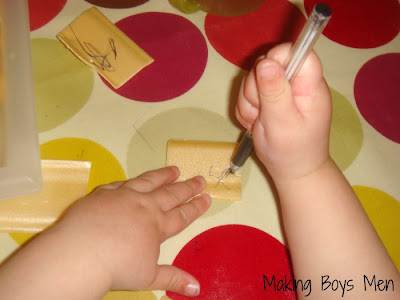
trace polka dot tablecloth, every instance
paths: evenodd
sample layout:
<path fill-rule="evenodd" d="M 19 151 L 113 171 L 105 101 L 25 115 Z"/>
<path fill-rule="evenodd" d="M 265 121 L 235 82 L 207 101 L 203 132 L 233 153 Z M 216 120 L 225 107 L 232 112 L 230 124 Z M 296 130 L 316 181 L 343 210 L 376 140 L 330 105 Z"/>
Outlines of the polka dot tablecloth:
<path fill-rule="evenodd" d="M 175 138 L 216 141 L 237 141 L 242 130 L 234 119 L 234 104 L 240 81 L 258 57 L 276 44 L 295 40 L 317 0 L 266 0 L 262 6 L 247 14 L 229 17 L 208 14 L 202 11 L 185 16 L 163 0 L 29 0 L 32 55 L 41 154 L 43 159 L 89 160 L 93 162 L 88 192 L 100 184 L 135 176 L 147 170 L 164 166 L 167 140 Z M 349 180 L 396 265 L 400 269 L 400 71 L 400 6 L 398 0 L 324 0 L 333 10 L 333 17 L 315 48 L 323 63 L 325 77 L 330 87 L 333 100 L 333 116 L 330 147 L 332 157 Z M 276 199 L 266 173 L 253 157 L 247 164 L 246 177 L 243 183 L 242 201 L 233 203 L 215 200 L 207 213 L 186 230 L 162 245 L 160 263 L 175 264 L 193 273 L 201 281 L 202 289 L 199 299 L 261 299 L 269 298 L 263 288 L 263 275 L 276 274 L 291 276 L 290 264 L 281 229 Z M 56 39 L 56 34 L 81 13 L 92 6 L 96 7 L 142 48 L 154 58 L 155 62 L 144 69 L 118 90 L 114 89 L 93 70 L 81 62 Z M 0 233 L 0 256 L 4 259 L 30 236 Z M 104 299 L 159 299 L 166 293 L 158 291 L 139 292 L 109 292 Z M 283 293 L 270 295 L 274 299 L 296 299 L 294 293 Z M 186 298 L 175 294 L 168 294 L 173 300 Z"/>

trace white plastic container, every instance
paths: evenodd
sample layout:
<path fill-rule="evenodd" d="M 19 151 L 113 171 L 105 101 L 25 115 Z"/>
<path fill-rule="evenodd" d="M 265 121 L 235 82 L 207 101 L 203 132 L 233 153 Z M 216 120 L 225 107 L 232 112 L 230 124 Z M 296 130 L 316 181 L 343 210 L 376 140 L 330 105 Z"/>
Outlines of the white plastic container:
<path fill-rule="evenodd" d="M 27 0 L 0 0 L 0 199 L 8 198 L 33 193 L 40 191 L 42 182 L 40 156 L 33 85 L 30 44 L 29 16 Z"/>

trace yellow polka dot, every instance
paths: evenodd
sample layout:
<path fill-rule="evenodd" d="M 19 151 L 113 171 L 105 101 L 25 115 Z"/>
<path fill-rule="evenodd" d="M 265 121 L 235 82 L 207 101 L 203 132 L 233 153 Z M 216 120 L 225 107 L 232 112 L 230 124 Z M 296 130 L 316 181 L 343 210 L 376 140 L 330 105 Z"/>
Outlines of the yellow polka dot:
<path fill-rule="evenodd" d="M 122 167 L 114 155 L 101 145 L 90 140 L 78 138 L 62 138 L 42 144 L 40 148 L 42 159 L 74 160 L 81 161 L 90 161 L 92 163 L 87 193 L 91 192 L 97 186 L 115 181 L 126 180 L 126 176 Z M 27 233 L 10 233 L 10 236 L 20 245 L 24 243 L 34 235 Z"/>
<path fill-rule="evenodd" d="M 80 138 L 64 138 L 60 139 L 57 139 L 41 145 L 40 150 L 42 159 L 58 159 L 67 160 L 88 161 L 92 162 L 88 188 L 88 194 L 96 187 L 103 184 L 107 184 L 114 181 L 126 180 L 126 176 L 122 167 L 116 158 L 104 147 L 99 144 L 89 140 Z"/>
<path fill-rule="evenodd" d="M 130 291 L 112 291 L 110 292 L 109 292 L 104 296 L 102 300 L 157 300 L 156 296 L 152 292 L 148 291 L 134 291 L 136 292 Z"/>
<path fill-rule="evenodd" d="M 20 245 L 21 245 L 25 243 L 29 240 L 34 236 L 34 234 L 28 233 L 11 233 L 9 234 L 14 241 Z"/>
<path fill-rule="evenodd" d="M 400 232 L 400 202 L 391 196 L 384 192 L 374 188 L 362 186 L 353 186 L 354 190 L 361 202 L 370 220 L 387 250 L 389 254 L 399 270 L 400 270 L 400 240 L 399 236 Z"/>

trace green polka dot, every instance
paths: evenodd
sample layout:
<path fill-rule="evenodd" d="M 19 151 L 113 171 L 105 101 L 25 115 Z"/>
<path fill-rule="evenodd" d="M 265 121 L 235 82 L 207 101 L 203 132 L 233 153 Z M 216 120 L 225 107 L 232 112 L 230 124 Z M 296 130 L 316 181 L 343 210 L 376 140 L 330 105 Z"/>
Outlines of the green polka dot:
<path fill-rule="evenodd" d="M 127 162 L 127 170 L 129 177 L 135 177 L 146 171 L 159 168 L 164 167 L 166 163 L 166 152 L 168 139 L 180 139 L 206 141 L 218 141 L 235 142 L 237 141 L 241 131 L 229 121 L 216 113 L 207 110 L 194 108 L 179 108 L 163 112 L 151 118 L 138 128 L 131 141 L 129 146 Z"/>
<path fill-rule="evenodd" d="M 77 113 L 87 102 L 92 92 L 94 80 L 93 70 L 88 66 L 82 62 L 65 47 L 62 43 L 57 40 L 41 38 L 31 40 L 34 83 L 38 124 L 39 132 L 47 131 L 65 122 Z"/>
<path fill-rule="evenodd" d="M 173 7 L 174 7 L 180 11 L 187 14 L 191 14 L 196 12 L 199 11 L 199 5 L 198 5 L 193 2 L 189 0 L 169 0 L 169 1 Z"/>
<path fill-rule="evenodd" d="M 363 132 L 360 120 L 355 110 L 349 101 L 342 95 L 335 90 L 331 88 L 333 107 L 332 124 L 330 138 L 330 154 L 335 162 L 342 171 L 351 165 L 359 153 L 363 142 Z"/>
<path fill-rule="evenodd" d="M 180 139 L 204 141 L 215 141 L 236 142 L 242 131 L 227 119 L 216 113 L 207 110 L 195 108 L 178 108 L 161 113 L 151 118 L 141 126 L 137 128 L 128 148 L 127 167 L 128 177 L 135 177 L 146 171 L 160 168 L 165 166 L 166 162 L 166 153 L 168 140 L 173 139 Z M 221 200 L 213 200 L 212 205 L 204 216 L 209 216 L 221 211 L 230 206 L 233 201 Z M 246 183 L 250 171 L 248 162 L 243 170 L 242 183 L 242 188 Z"/>

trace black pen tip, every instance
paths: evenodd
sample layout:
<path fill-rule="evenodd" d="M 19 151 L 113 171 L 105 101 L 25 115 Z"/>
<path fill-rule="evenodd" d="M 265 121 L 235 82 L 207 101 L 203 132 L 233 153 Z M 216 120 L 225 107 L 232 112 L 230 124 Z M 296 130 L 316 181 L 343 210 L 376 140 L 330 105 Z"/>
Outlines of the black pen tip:
<path fill-rule="evenodd" d="M 314 7 L 315 11 L 319 16 L 323 18 L 327 18 L 331 17 L 332 13 L 332 12 L 331 8 L 327 5 L 323 3 L 319 3 Z"/>

